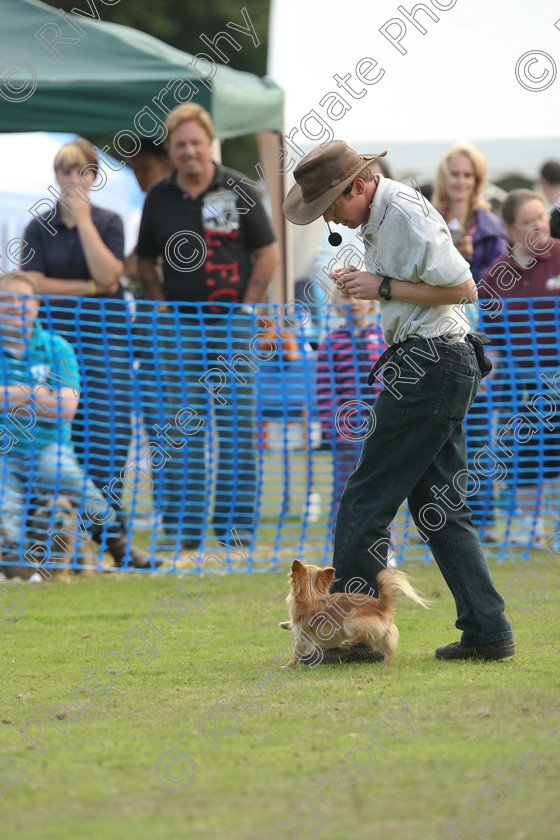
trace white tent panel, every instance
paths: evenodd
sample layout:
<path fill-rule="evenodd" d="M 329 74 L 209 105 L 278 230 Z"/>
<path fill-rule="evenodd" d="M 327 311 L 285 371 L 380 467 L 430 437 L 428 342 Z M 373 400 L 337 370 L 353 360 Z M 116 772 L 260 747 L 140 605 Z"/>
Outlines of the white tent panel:
<path fill-rule="evenodd" d="M 387 160 L 397 178 L 415 174 L 431 181 L 443 150 L 460 139 L 474 142 L 488 158 L 490 178 L 515 171 L 534 179 L 543 160 L 560 157 L 560 73 L 560 8 L 556 0 L 449 0 L 427 0 L 423 3 L 390 0 L 349 0 L 344 5 L 337 0 L 271 0 L 268 72 L 286 92 L 286 135 L 291 138 L 292 156 L 296 161 L 316 144 L 333 139 L 344 139 L 361 153 L 388 150 Z M 303 276 L 325 227 L 320 223 L 293 230 L 295 277 Z"/>
<path fill-rule="evenodd" d="M 389 149 L 389 159 L 396 171 L 433 171 L 445 146 L 463 138 L 479 144 L 488 156 L 492 175 L 514 168 L 533 176 L 543 158 L 560 155 L 560 121 L 558 115 L 560 76 L 555 70 L 560 63 L 560 9 L 556 0 L 495 0 L 428 0 L 424 3 L 353 0 L 342 6 L 337 0 L 279 0 L 273 5 L 270 23 L 269 72 L 286 91 L 286 129 L 303 149 L 333 137 L 344 139 L 360 151 Z M 350 107 L 337 119 L 333 115 L 334 100 L 324 100 L 329 93 L 339 93 Z M 381 77 L 374 85 L 359 80 L 359 72 L 371 80 Z M 378 63 L 374 67 L 359 63 L 367 57 Z M 415 24 L 406 17 L 415 8 Z"/>

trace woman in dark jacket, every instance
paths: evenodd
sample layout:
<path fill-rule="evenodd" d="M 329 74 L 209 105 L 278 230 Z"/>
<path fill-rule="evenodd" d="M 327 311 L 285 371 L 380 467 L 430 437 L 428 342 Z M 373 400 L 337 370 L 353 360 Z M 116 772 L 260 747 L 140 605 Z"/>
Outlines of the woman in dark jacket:
<path fill-rule="evenodd" d="M 434 183 L 433 204 L 443 216 L 450 229 L 457 249 L 470 264 L 473 278 L 478 285 L 490 263 L 506 250 L 507 238 L 502 222 L 489 211 L 489 204 L 482 199 L 482 193 L 486 182 L 487 164 L 483 155 L 473 146 L 467 143 L 457 143 L 446 150 L 440 161 Z"/>
<path fill-rule="evenodd" d="M 80 404 L 72 426 L 72 438 L 76 454 L 95 484 L 115 504 L 120 533 L 111 537 L 111 552 L 120 564 L 125 554 L 127 521 L 122 509 L 123 483 L 127 468 L 131 429 L 132 386 L 130 372 L 131 362 L 126 309 L 120 277 L 124 270 L 124 233 L 122 219 L 115 213 L 91 203 L 89 193 L 100 189 L 108 177 L 103 173 L 100 186 L 94 186 L 100 171 L 99 161 L 92 145 L 80 137 L 62 146 L 54 160 L 55 176 L 60 192 L 54 214 L 48 212 L 35 217 L 26 227 L 24 236 L 31 255 L 24 265 L 46 302 L 41 313 L 45 326 L 50 332 L 61 335 L 73 345 L 82 367 L 82 388 Z M 145 567 L 150 565 L 145 551 L 130 545 L 131 566 Z"/>
<path fill-rule="evenodd" d="M 484 304 L 484 330 L 491 338 L 496 350 L 506 349 L 511 364 L 509 389 L 503 395 L 499 437 L 494 436 L 495 449 L 507 470 L 515 495 L 516 509 L 509 543 L 542 548 L 548 546 L 545 536 L 545 524 L 548 517 L 556 519 L 554 543 L 558 538 L 558 510 L 553 500 L 560 475 L 560 400 L 557 381 L 560 358 L 558 331 L 560 304 L 560 242 L 550 236 L 550 217 L 539 194 L 526 189 L 518 189 L 509 193 L 501 208 L 510 246 L 509 253 L 505 253 L 491 265 L 479 295 L 492 301 Z M 498 448 L 504 439 L 512 455 L 506 456 Z M 548 511 L 544 500 L 550 491 L 551 497 Z"/>

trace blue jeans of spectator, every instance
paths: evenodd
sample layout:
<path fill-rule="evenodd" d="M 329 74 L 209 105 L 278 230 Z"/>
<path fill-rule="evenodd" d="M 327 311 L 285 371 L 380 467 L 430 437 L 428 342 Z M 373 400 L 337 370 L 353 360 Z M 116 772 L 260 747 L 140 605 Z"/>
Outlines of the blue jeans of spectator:
<path fill-rule="evenodd" d="M 127 461 L 132 431 L 131 424 L 132 395 L 131 364 L 131 350 L 124 346 L 124 339 L 112 340 L 111 336 L 106 336 L 104 342 L 88 352 L 86 343 L 89 338 L 82 336 L 83 359 L 79 360 L 84 366 L 80 402 L 72 426 L 72 439 L 75 452 L 84 470 L 100 490 L 111 485 L 110 495 L 119 501 L 113 502 L 121 528 L 125 528 L 126 519 L 122 511 L 123 476 Z"/>
<path fill-rule="evenodd" d="M 551 385 L 559 370 L 543 367 L 532 370 L 519 367 L 515 370 L 515 387 L 511 414 L 503 419 L 503 426 L 514 416 L 523 418 L 527 426 L 516 434 L 510 433 L 502 438 L 513 455 L 513 463 L 518 466 L 512 470 L 515 485 L 530 486 L 557 478 L 560 474 L 560 398 Z M 501 456 L 506 462 L 508 456 Z"/>
<path fill-rule="evenodd" d="M 151 444 L 157 445 L 159 449 L 169 450 L 171 446 L 164 436 L 173 441 L 176 430 L 174 422 L 180 400 L 175 402 L 169 392 L 168 382 L 172 382 L 178 363 L 177 337 L 178 325 L 172 316 L 159 316 L 152 303 L 147 307 L 141 300 L 138 307 L 135 329 L 135 354 L 140 361 L 136 385 L 139 396 L 139 412 L 142 417 L 145 432 Z M 166 463 L 161 466 L 163 459 L 158 459 L 158 469 L 152 469 L 151 479 L 153 483 L 152 494 L 156 521 L 160 514 L 165 521 L 165 511 L 172 502 L 167 497 L 170 482 L 165 480 L 166 470 Z M 180 438 L 176 435 L 175 445 L 181 446 Z"/>
<path fill-rule="evenodd" d="M 126 467 L 131 436 L 132 382 L 131 376 L 132 360 L 131 322 L 127 302 L 120 298 L 89 297 L 80 300 L 77 308 L 76 300 L 62 299 L 60 306 L 56 298 L 51 298 L 42 310 L 42 319 L 46 328 L 61 335 L 71 343 L 77 355 L 81 376 L 80 402 L 72 424 L 73 449 L 84 470 L 100 490 L 111 484 L 111 496 L 122 531 L 126 526 L 126 518 L 122 511 L 123 474 Z"/>
<path fill-rule="evenodd" d="M 159 318 L 157 355 L 152 365 L 143 364 L 143 370 L 150 371 L 143 385 L 144 401 L 160 401 L 159 417 L 165 422 L 157 425 L 153 443 L 165 448 L 168 458 L 156 485 L 160 511 L 166 533 L 171 539 L 201 540 L 208 523 L 212 524 L 219 538 L 226 537 L 232 527 L 254 531 L 257 499 L 256 402 L 255 374 L 259 363 L 250 353 L 249 343 L 255 332 L 251 316 L 234 312 L 228 316 L 216 319 L 207 325 L 192 317 L 167 315 Z M 214 488 L 213 514 L 211 523 L 209 517 L 213 484 Z M 174 340 L 172 350 L 168 339 L 173 329 Z"/>
<path fill-rule="evenodd" d="M 29 516 L 32 498 L 36 495 L 47 496 L 65 496 L 82 515 L 84 526 L 92 536 L 100 536 L 103 525 L 106 521 L 110 537 L 116 535 L 116 515 L 100 491 L 82 469 L 70 447 L 54 443 L 25 453 L 19 453 L 14 449 L 3 456 L 0 484 L 0 521 L 3 532 L 3 552 L 18 554 L 27 549 L 26 524 Z M 44 542 L 49 543 L 49 536 L 45 533 Z"/>
<path fill-rule="evenodd" d="M 504 614 L 504 601 L 496 590 L 463 491 L 467 461 L 463 421 L 476 395 L 480 380 L 480 373 L 472 347 L 467 342 L 449 343 L 440 338 L 432 341 L 438 357 L 434 361 L 412 354 L 414 348 L 429 352 L 427 341 L 412 337 L 402 347 L 403 354 L 392 357 L 399 370 L 399 379 L 381 392 L 374 406 L 375 426 L 365 441 L 356 470 L 349 479 L 342 497 L 337 519 L 334 552 L 337 590 L 343 591 L 352 578 L 361 578 L 376 593 L 376 575 L 386 563 L 390 524 L 403 501 L 407 498 L 411 514 L 418 528 L 427 536 L 430 549 L 454 597 L 458 616 L 456 623 L 465 644 L 490 643 L 511 637 L 511 627 Z"/>

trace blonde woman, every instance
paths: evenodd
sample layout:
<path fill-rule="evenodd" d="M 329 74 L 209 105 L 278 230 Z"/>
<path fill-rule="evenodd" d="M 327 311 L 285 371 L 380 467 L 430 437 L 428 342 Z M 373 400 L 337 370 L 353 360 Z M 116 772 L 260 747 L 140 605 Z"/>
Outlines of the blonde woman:
<path fill-rule="evenodd" d="M 502 222 L 488 210 L 490 206 L 482 197 L 487 175 L 487 162 L 481 152 L 469 143 L 455 143 L 445 151 L 440 161 L 434 182 L 434 190 L 432 203 L 444 218 L 452 234 L 455 245 L 463 257 L 469 262 L 473 278 L 477 286 L 491 262 L 504 252 L 508 240 Z"/>
<path fill-rule="evenodd" d="M 103 178 L 98 185 L 99 163 L 95 151 L 89 142 L 79 138 L 61 146 L 54 159 L 54 173 L 60 192 L 54 215 L 49 212 L 34 218 L 26 227 L 24 234 L 31 255 L 24 267 L 36 284 L 39 294 L 48 298 L 48 307 L 41 307 L 40 316 L 46 329 L 63 337 L 72 345 L 80 361 L 83 388 L 81 400 L 72 425 L 72 441 L 80 461 L 99 489 L 106 493 L 110 490 L 120 528 L 121 554 L 124 554 L 126 522 L 122 509 L 123 476 L 126 469 L 131 431 L 130 417 L 132 401 L 131 353 L 127 335 L 127 317 L 120 277 L 124 270 L 124 232 L 122 220 L 115 212 L 98 206 L 89 200 L 90 192 L 102 194 Z M 149 565 L 144 551 L 131 546 L 131 564 L 139 566 Z"/>

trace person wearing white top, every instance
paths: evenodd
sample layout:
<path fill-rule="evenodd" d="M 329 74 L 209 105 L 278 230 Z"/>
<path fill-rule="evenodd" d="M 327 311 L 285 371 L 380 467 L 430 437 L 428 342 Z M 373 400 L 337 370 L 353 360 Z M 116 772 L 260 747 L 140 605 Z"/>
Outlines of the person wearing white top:
<path fill-rule="evenodd" d="M 344 490 L 337 518 L 333 562 L 336 572 L 335 590 L 353 592 L 357 582 L 361 592 L 376 595 L 376 574 L 386 566 L 390 524 L 405 498 L 420 533 L 424 536 L 455 599 L 461 640 L 436 649 L 436 658 L 457 660 L 478 657 L 494 661 L 516 653 L 511 627 L 504 614 L 504 602 L 494 586 L 465 495 L 468 472 L 463 421 L 477 393 L 486 359 L 466 337 L 468 326 L 463 305 L 477 299 L 476 287 L 468 264 L 454 246 L 448 228 L 439 213 L 412 188 L 369 172 L 373 156 L 360 156 L 342 141 L 331 141 L 305 156 L 294 170 L 295 183 L 284 201 L 284 213 L 294 224 L 307 224 L 322 216 L 326 222 L 363 230 L 366 272 L 344 268 L 333 271 L 333 278 L 347 295 L 380 302 L 385 343 L 392 345 L 383 356 L 383 388 L 378 397 L 359 461 Z"/>

